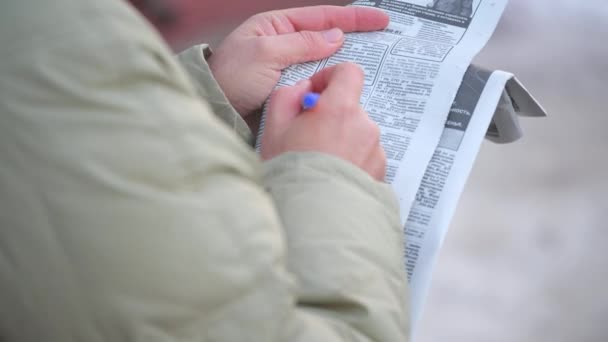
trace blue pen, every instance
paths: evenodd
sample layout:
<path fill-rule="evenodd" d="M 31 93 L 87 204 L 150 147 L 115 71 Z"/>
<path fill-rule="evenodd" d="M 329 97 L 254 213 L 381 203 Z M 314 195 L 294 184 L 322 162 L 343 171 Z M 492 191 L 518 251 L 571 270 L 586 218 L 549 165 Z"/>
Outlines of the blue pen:
<path fill-rule="evenodd" d="M 320 93 L 309 92 L 303 97 L 302 102 L 302 107 L 304 110 L 308 110 L 314 108 L 316 105 L 320 97 Z"/>

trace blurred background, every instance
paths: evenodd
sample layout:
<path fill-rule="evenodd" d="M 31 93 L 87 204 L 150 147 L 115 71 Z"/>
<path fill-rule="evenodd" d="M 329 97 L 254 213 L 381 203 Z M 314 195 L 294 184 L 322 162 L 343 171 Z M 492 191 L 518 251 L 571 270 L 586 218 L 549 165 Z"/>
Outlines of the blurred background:
<path fill-rule="evenodd" d="M 486 67 L 501 69 L 515 73 L 547 109 L 550 118 L 523 120 L 526 136 L 520 142 L 504 146 L 484 143 L 441 252 L 427 306 L 415 342 L 439 341 L 608 342 L 608 189 L 608 112 L 606 106 L 608 81 L 608 0 L 512 0 L 494 36 L 475 62 Z M 344 0 L 260 0 L 243 2 L 241 9 L 226 11 L 202 36 L 213 45 L 251 14 L 272 9 L 317 4 L 345 4 Z"/>

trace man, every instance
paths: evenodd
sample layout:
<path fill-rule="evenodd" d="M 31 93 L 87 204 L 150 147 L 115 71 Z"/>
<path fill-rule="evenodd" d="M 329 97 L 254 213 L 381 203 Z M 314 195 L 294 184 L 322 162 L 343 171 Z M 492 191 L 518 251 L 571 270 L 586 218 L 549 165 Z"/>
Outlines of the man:
<path fill-rule="evenodd" d="M 250 146 L 252 136 L 243 118 L 258 110 L 287 65 L 330 56 L 343 44 L 343 31 L 378 30 L 387 25 L 387 15 L 370 9 L 317 7 L 271 12 L 255 16 L 236 29 L 213 54 L 204 46 L 193 47 L 178 56 L 179 64 L 144 18 L 122 0 L 58 0 L 54 1 L 10 0 L 0 4 L 0 227 L 0 341 L 47 341 L 407 341 L 408 332 L 408 301 L 399 218 L 395 197 L 383 180 L 385 162 L 376 127 L 358 104 L 364 79 L 360 67 L 345 63 L 325 70 L 308 80 L 275 93 L 268 114 L 260 159 Z M 175 0 L 165 5 L 190 6 L 189 16 L 211 16 L 220 6 L 210 1 Z M 299 101 L 308 90 L 322 93 L 315 110 L 302 112 Z M 163 36 L 182 40 L 173 18 L 180 18 L 178 11 L 162 20 L 172 33 Z M 223 0 L 222 9 L 238 6 L 238 0 Z"/>
<path fill-rule="evenodd" d="M 434 9 L 456 15 L 467 17 L 471 17 L 473 10 L 473 0 L 433 0 L 433 2 L 428 6 Z"/>

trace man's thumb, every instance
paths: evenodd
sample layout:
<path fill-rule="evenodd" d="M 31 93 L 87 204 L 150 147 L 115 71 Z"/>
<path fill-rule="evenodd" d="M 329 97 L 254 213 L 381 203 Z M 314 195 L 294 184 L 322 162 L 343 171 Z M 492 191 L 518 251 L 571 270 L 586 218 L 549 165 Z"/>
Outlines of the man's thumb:
<path fill-rule="evenodd" d="M 295 85 L 290 87 L 284 87 L 280 88 L 271 96 L 266 119 L 268 120 L 267 124 L 278 130 L 282 131 L 287 129 L 293 119 L 302 112 L 302 100 L 305 94 L 311 91 L 312 84 L 310 80 L 302 80 Z"/>
<path fill-rule="evenodd" d="M 271 37 L 272 55 L 266 57 L 279 63 L 278 68 L 285 68 L 293 64 L 302 63 L 322 59 L 330 56 L 338 50 L 342 46 L 344 39 L 344 33 L 338 28 L 334 28 L 326 31 L 303 31 Z"/>

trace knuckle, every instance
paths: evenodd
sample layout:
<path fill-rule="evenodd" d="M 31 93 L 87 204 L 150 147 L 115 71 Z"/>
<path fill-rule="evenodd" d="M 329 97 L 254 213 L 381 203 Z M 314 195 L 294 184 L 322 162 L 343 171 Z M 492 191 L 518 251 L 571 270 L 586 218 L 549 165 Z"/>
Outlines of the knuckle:
<path fill-rule="evenodd" d="M 383 181 L 386 176 L 387 161 L 386 154 L 383 148 L 380 147 L 379 152 L 379 166 L 378 170 L 377 179 Z"/>
<path fill-rule="evenodd" d="M 300 31 L 299 34 L 299 39 L 300 39 L 305 50 L 312 54 L 317 52 L 322 43 L 319 38 L 318 34 L 316 34 L 310 31 Z"/>
<path fill-rule="evenodd" d="M 386 153 L 383 147 L 379 145 L 379 155 L 385 167 L 387 160 Z"/>
<path fill-rule="evenodd" d="M 387 161 L 385 149 L 380 146 L 379 145 L 377 154 L 378 156 L 378 161 L 380 164 L 380 168 L 383 172 L 384 173 L 385 168 L 386 170 L 386 165 Z"/>
<path fill-rule="evenodd" d="M 381 132 L 380 127 L 372 120 L 368 117 L 367 120 L 367 136 L 369 136 L 373 143 L 379 143 Z"/>
<path fill-rule="evenodd" d="M 251 23 L 255 23 L 260 22 L 265 19 L 268 15 L 269 13 L 267 12 L 265 13 L 258 13 L 252 16 L 247 19 L 247 22 Z"/>
<path fill-rule="evenodd" d="M 273 42 L 267 37 L 258 37 L 260 38 L 256 39 L 254 47 L 256 55 L 261 56 L 268 56 L 273 54 L 273 50 L 274 46 Z"/>

